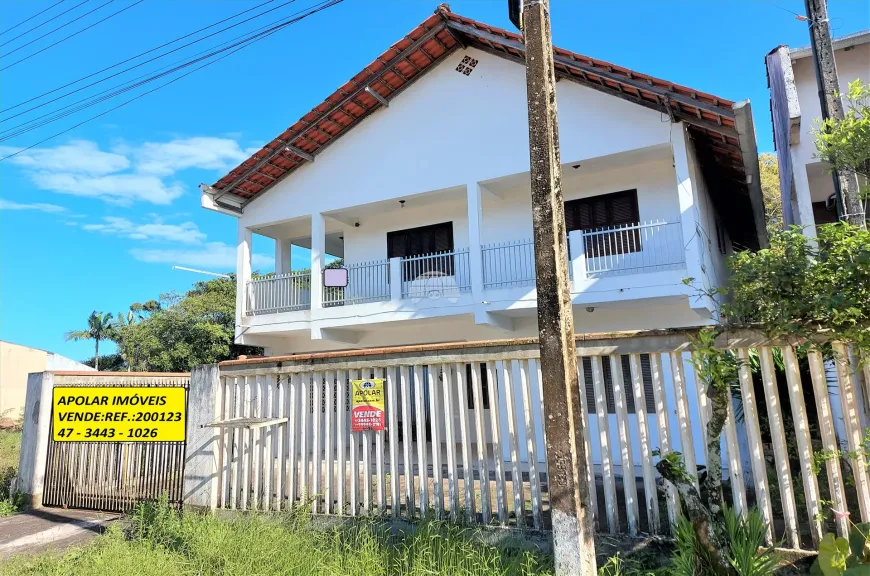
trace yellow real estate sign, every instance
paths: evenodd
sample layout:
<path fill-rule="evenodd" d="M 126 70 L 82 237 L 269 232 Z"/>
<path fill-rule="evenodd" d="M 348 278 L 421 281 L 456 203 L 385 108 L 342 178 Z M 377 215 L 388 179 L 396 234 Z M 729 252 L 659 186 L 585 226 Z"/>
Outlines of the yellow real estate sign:
<path fill-rule="evenodd" d="M 372 430 L 380 431 L 385 429 L 385 413 L 384 380 L 379 379 L 352 380 L 351 432 Z"/>
<path fill-rule="evenodd" d="M 78 442 L 180 442 L 185 440 L 186 422 L 186 389 L 179 387 L 58 387 L 53 389 L 52 436 L 55 441 Z"/>

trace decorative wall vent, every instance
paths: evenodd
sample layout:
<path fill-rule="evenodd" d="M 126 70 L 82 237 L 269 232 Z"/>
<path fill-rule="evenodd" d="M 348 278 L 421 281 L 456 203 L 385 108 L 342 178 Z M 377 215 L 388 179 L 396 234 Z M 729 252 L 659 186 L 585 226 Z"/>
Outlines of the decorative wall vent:
<path fill-rule="evenodd" d="M 472 70 L 477 66 L 478 60 L 470 57 L 471 56 L 465 56 L 460 63 L 456 66 L 456 71 L 468 76 L 471 74 Z"/>

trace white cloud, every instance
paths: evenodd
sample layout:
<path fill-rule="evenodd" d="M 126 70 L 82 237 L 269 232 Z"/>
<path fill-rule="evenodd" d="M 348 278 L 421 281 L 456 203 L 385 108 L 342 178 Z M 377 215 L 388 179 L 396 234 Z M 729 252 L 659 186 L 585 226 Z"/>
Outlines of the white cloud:
<path fill-rule="evenodd" d="M 56 213 L 63 212 L 67 209 L 58 205 L 43 203 L 18 203 L 1 199 L 0 200 L 0 210 L 31 210 L 49 213 Z"/>
<path fill-rule="evenodd" d="M 139 240 L 156 240 L 189 244 L 198 244 L 206 240 L 206 235 L 200 231 L 194 222 L 186 222 L 179 224 L 166 224 L 159 221 L 142 224 L 135 224 L 128 219 L 119 217 L 106 217 L 101 224 L 85 224 L 81 227 L 86 230 Z"/>
<path fill-rule="evenodd" d="M 207 242 L 200 247 L 185 249 L 134 249 L 129 252 L 136 259 L 143 262 L 173 265 L 183 265 L 207 269 L 213 271 L 235 271 L 236 265 L 236 248 L 221 242 Z M 252 265 L 254 269 L 271 269 L 274 265 L 274 257 L 258 254 L 252 254 Z"/>
<path fill-rule="evenodd" d="M 11 163 L 42 172 L 67 172 L 81 174 L 102 175 L 121 171 L 130 167 L 130 160 L 122 155 L 114 153 L 101 151 L 95 142 L 83 140 L 75 140 L 53 148 L 35 148 L 19 154 L 9 159 Z M 15 148 L 1 147 L 0 155 L 6 155 L 16 152 Z"/>
<path fill-rule="evenodd" d="M 10 162 L 22 168 L 37 188 L 51 192 L 99 199 L 107 202 L 124 205 L 141 202 L 167 206 L 184 193 L 184 185 L 172 178 L 176 173 L 189 169 L 227 171 L 249 156 L 250 150 L 243 150 L 234 139 L 213 137 L 175 138 L 166 142 L 146 142 L 139 145 L 119 143 L 110 151 L 103 151 L 94 141 L 76 140 L 54 147 L 33 149 L 9 158 Z M 16 149 L 0 146 L 0 155 L 12 154 Z"/>
<path fill-rule="evenodd" d="M 134 174 L 113 174 L 101 176 L 93 176 L 63 173 L 36 172 L 32 177 L 34 184 L 41 189 L 63 194 L 96 198 L 109 202 L 128 206 L 135 201 L 143 201 L 155 204 L 167 205 L 184 193 L 184 187 L 178 183 L 166 183 L 158 177 Z"/>
<path fill-rule="evenodd" d="M 147 142 L 133 152 L 137 172 L 166 176 L 188 168 L 196 168 L 226 171 L 230 169 L 248 157 L 248 153 L 242 150 L 234 139 L 211 137 L 197 137 L 185 139 L 178 139 L 163 143 Z"/>

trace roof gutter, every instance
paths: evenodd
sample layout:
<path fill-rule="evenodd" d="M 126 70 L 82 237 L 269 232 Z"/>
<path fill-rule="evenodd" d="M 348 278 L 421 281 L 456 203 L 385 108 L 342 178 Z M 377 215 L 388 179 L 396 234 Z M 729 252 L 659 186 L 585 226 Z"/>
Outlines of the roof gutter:
<path fill-rule="evenodd" d="M 235 203 L 225 196 L 219 200 L 215 197 L 218 191 L 205 183 L 200 184 L 201 196 L 201 206 L 206 209 L 238 218 L 242 213 L 242 209 L 241 202 Z"/>
<path fill-rule="evenodd" d="M 735 115 L 735 124 L 739 137 L 739 142 L 744 169 L 746 176 L 746 182 L 752 207 L 753 217 L 759 248 L 769 248 L 769 242 L 766 229 L 765 211 L 761 183 L 755 132 L 750 101 L 748 99 L 736 103 L 732 105 Z"/>

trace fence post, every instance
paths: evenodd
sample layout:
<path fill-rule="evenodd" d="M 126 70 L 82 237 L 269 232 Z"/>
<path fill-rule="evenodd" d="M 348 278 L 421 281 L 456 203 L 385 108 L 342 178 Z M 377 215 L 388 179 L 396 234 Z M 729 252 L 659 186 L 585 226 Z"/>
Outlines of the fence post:
<path fill-rule="evenodd" d="M 18 473 L 15 489 L 25 496 L 25 505 L 35 508 L 41 508 L 44 485 L 47 454 L 50 430 L 53 382 L 53 373 L 49 372 L 28 374 L 24 414 L 24 422 L 19 460 Z"/>
<path fill-rule="evenodd" d="M 585 243 L 582 230 L 574 230 L 569 232 L 568 236 L 569 248 L 569 253 L 571 257 L 570 265 L 574 282 L 576 283 L 587 279 L 587 273 L 585 247 Z M 575 283 L 575 291 L 577 290 Z"/>
<path fill-rule="evenodd" d="M 402 273 L 401 258 L 395 257 L 389 259 L 389 271 L 390 293 L 390 299 L 393 301 L 401 300 L 402 296 Z"/>
<path fill-rule="evenodd" d="M 221 448 L 221 428 L 205 426 L 216 421 L 220 418 L 221 397 L 220 390 L 220 373 L 217 364 L 196 366 L 192 371 L 188 396 L 186 446 L 183 486 L 183 503 L 185 507 L 214 510 L 218 503 L 218 484 L 219 462 Z"/>

